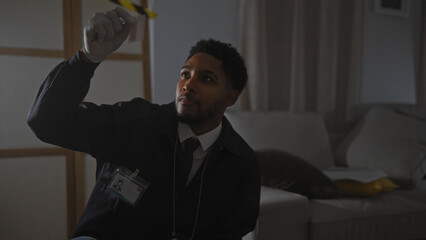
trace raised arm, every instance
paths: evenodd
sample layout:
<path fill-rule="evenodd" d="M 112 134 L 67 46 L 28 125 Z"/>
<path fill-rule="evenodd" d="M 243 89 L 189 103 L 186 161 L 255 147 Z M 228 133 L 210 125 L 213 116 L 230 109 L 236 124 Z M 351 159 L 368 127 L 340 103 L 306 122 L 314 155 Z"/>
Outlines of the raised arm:
<path fill-rule="evenodd" d="M 95 14 L 85 27 L 84 32 L 84 46 L 82 50 L 73 57 L 61 63 L 52 70 L 43 83 L 29 112 L 27 120 L 28 124 L 38 137 L 42 140 L 46 142 L 81 151 L 90 152 L 94 151 L 88 142 L 98 141 L 92 137 L 97 135 L 96 138 L 103 139 L 102 135 L 107 134 L 100 129 L 109 127 L 109 113 L 115 106 L 109 106 L 101 107 L 88 103 L 81 104 L 88 91 L 91 79 L 97 66 L 110 54 L 118 48 L 125 40 L 129 33 L 129 26 L 134 19 L 126 11 L 120 8 L 115 9 L 102 13 Z M 97 133 L 90 136 L 91 133 Z"/>

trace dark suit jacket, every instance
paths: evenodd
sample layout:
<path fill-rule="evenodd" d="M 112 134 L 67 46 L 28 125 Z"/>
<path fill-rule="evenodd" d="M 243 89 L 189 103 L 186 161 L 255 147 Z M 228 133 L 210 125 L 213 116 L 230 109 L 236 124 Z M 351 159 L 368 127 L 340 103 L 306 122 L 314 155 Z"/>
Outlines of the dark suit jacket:
<path fill-rule="evenodd" d="M 59 64 L 48 76 L 41 87 L 28 116 L 28 124 L 41 140 L 67 148 L 88 153 L 97 158 L 97 181 L 89 201 L 77 226 L 74 236 L 91 236 L 98 239 L 132 239 L 136 236 L 140 239 L 170 239 L 173 225 L 173 176 L 174 158 L 180 159 L 177 143 L 177 119 L 174 103 L 163 105 L 152 104 L 140 98 L 136 98 L 128 102 L 100 106 L 82 101 L 88 90 L 89 84 L 97 65 L 81 62 L 78 54 L 72 58 Z M 188 186 L 184 186 L 183 181 L 176 181 L 176 230 L 181 239 L 189 239 L 196 223 L 194 239 L 238 239 L 254 229 L 259 211 L 260 179 L 259 168 L 253 151 L 235 131 L 224 117 L 221 135 L 212 148 L 205 170 L 203 181 L 200 170 Z M 136 207 L 131 206 L 109 191 L 107 187 L 118 167 L 125 167 L 131 170 L 140 169 L 139 175 L 149 181 L 150 185 Z M 198 199 L 200 199 L 199 209 L 197 215 Z"/>

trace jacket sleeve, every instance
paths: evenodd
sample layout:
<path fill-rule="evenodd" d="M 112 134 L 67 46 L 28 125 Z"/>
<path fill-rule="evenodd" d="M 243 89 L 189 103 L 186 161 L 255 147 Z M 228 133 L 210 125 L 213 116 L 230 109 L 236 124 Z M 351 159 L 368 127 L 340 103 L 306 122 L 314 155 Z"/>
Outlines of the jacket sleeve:
<path fill-rule="evenodd" d="M 88 63 L 80 60 L 80 52 L 71 58 L 61 63 L 52 70 L 43 83 L 38 92 L 28 114 L 27 123 L 38 138 L 45 142 L 53 144 L 78 151 L 86 152 L 95 156 L 102 153 L 101 149 L 110 149 L 112 129 L 111 113 L 114 106 L 98 106 L 92 103 L 84 103 L 82 102 L 89 89 L 90 81 L 98 64 Z"/>
<path fill-rule="evenodd" d="M 220 225 L 218 229 L 217 234 L 213 239 L 222 240 L 241 240 L 243 236 L 244 236 L 255 229 L 259 213 L 260 191 L 260 169 L 256 160 L 253 160 L 253 163 L 250 169 L 243 179 L 234 193 L 232 203 L 227 205 L 227 208 L 223 209 L 223 212 Z"/>

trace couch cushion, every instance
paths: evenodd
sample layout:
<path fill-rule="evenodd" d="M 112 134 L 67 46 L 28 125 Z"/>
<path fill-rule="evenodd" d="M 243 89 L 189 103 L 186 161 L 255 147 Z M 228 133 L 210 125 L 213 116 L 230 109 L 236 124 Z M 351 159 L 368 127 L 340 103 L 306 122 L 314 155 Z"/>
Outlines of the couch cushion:
<path fill-rule="evenodd" d="M 425 188 L 424 179 L 426 175 L 426 123 L 388 110 L 378 108 L 374 108 L 369 112 L 364 120 L 361 131 L 348 148 L 347 159 L 348 166 L 381 170 L 388 174 L 388 176 L 403 188 Z"/>
<path fill-rule="evenodd" d="M 311 239 L 317 240 L 324 239 L 330 240 L 351 239 L 375 240 L 378 239 L 395 240 L 406 239 L 426 239 L 426 233 L 426 204 L 419 202 L 410 200 L 397 195 L 392 193 L 385 193 L 372 198 L 347 198 L 328 200 L 310 200 L 311 227 Z"/>
<path fill-rule="evenodd" d="M 377 108 L 381 108 L 386 109 L 390 111 L 394 111 L 399 114 L 411 117 L 419 120 L 426 121 L 426 112 L 425 107 L 404 103 L 367 103 L 356 106 L 358 114 L 355 118 L 358 122 L 349 132 L 343 133 L 344 137 L 340 139 L 341 141 L 337 145 L 337 147 L 334 152 L 335 160 L 335 164 L 338 166 L 347 166 L 347 151 L 350 145 L 362 129 L 363 123 L 362 118 L 372 109 Z"/>
<path fill-rule="evenodd" d="M 265 149 L 263 150 L 257 150 L 256 152 L 261 170 L 261 183 L 265 186 L 277 188 L 288 191 L 298 193 L 311 199 L 315 198 L 322 199 L 341 197 L 341 192 L 334 182 L 330 179 L 320 170 L 306 161 L 292 154 L 278 150 L 272 149 Z"/>
<path fill-rule="evenodd" d="M 308 238 L 309 215 L 308 206 L 308 199 L 301 195 L 277 189 L 261 186 L 260 213 L 258 221 L 258 225 L 256 231 L 257 239 L 276 240 L 288 239 L 299 240 L 304 240 Z"/>
<path fill-rule="evenodd" d="M 415 189 L 417 190 L 395 190 L 393 193 L 393 194 L 401 196 L 405 198 L 406 198 L 426 204 L 426 189 L 419 190 Z"/>
<path fill-rule="evenodd" d="M 319 114 L 313 113 L 294 113 L 281 111 L 273 112 L 226 111 L 225 115 L 231 123 L 234 128 L 247 142 L 255 150 L 259 149 L 272 148 L 288 152 L 304 159 L 320 169 L 325 169 L 334 165 L 334 160 L 330 145 L 328 136 L 323 119 Z"/>

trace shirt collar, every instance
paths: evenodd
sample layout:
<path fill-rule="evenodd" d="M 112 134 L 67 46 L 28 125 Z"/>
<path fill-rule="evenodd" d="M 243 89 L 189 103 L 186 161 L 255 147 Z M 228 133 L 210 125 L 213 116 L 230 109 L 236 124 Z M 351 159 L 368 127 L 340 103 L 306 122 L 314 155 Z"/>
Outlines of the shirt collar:
<path fill-rule="evenodd" d="M 181 122 L 178 122 L 178 131 L 179 139 L 181 143 L 187 139 L 193 137 L 197 137 L 200 142 L 201 148 L 202 146 L 203 151 L 205 151 L 218 139 L 221 132 L 222 126 L 222 122 L 215 128 L 201 135 L 196 136 L 189 125 Z"/>

